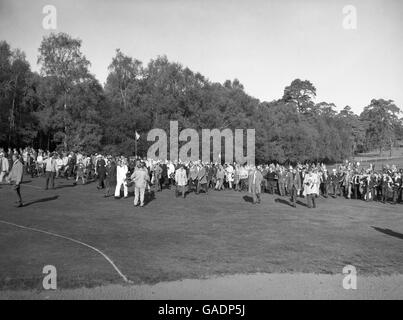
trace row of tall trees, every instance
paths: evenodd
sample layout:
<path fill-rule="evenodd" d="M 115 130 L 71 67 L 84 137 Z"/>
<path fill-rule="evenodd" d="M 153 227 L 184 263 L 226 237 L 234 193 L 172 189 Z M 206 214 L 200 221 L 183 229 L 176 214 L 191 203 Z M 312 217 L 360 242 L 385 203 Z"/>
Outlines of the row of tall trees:
<path fill-rule="evenodd" d="M 214 84 L 202 75 L 169 60 L 164 55 L 152 60 L 146 65 L 118 50 L 108 67 L 109 74 L 104 88 L 89 71 L 90 63 L 81 51 L 81 41 L 63 33 L 45 36 L 39 48 L 38 63 L 40 67 L 40 74 L 32 72 L 23 52 L 12 48 L 4 41 L 0 42 L 0 145 L 15 147 L 31 145 L 37 148 L 50 149 L 58 148 L 99 152 L 134 154 L 136 131 L 142 136 L 138 142 L 138 154 L 145 155 L 150 144 L 146 139 L 147 132 L 153 128 L 161 128 L 169 131 L 169 120 L 178 120 L 180 128 L 193 128 L 197 130 L 204 128 L 256 128 L 256 160 L 261 161 L 298 161 L 313 160 L 333 162 L 343 160 L 358 152 L 376 148 L 382 149 L 390 148 L 403 134 L 403 126 L 399 108 L 391 100 L 373 99 L 360 115 L 354 114 L 348 105 L 338 113 L 334 104 L 325 102 L 315 103 L 316 89 L 310 81 L 297 79 L 284 89 L 284 94 L 280 99 L 269 102 L 261 102 L 245 93 L 243 85 L 236 79 Z"/>

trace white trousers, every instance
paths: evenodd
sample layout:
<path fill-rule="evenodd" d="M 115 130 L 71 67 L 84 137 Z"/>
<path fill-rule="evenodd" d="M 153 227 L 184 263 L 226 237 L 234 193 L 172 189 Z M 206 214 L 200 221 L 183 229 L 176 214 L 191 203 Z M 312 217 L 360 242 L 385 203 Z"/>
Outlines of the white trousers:
<path fill-rule="evenodd" d="M 128 195 L 128 188 L 126 182 L 123 180 L 119 181 L 117 181 L 117 183 L 115 191 L 115 197 L 120 197 L 120 193 L 121 187 L 123 184 L 124 192 L 124 196 L 127 197 Z"/>
<path fill-rule="evenodd" d="M 145 188 L 139 188 L 135 187 L 134 189 L 135 193 L 134 203 L 135 207 L 138 203 L 140 197 L 140 205 L 144 205 L 144 202 Z"/>

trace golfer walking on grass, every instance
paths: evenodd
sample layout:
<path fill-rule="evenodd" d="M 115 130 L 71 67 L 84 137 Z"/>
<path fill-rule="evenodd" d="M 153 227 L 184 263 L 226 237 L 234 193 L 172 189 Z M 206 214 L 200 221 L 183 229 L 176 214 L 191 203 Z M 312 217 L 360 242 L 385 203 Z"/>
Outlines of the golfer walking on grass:
<path fill-rule="evenodd" d="M 18 155 L 17 154 L 13 154 L 12 158 L 13 162 L 13 165 L 10 173 L 7 178 L 7 180 L 10 184 L 14 182 L 14 190 L 16 191 L 18 198 L 18 207 L 22 207 L 23 205 L 22 199 L 20 191 L 20 185 L 22 181 L 23 177 L 23 165 Z"/>
<path fill-rule="evenodd" d="M 145 190 L 149 181 L 149 175 L 147 169 L 138 161 L 137 161 L 135 170 L 131 176 L 131 179 L 134 183 L 134 191 L 135 195 L 134 202 L 134 206 L 137 206 L 140 199 L 140 207 L 144 207 L 144 200 Z"/>

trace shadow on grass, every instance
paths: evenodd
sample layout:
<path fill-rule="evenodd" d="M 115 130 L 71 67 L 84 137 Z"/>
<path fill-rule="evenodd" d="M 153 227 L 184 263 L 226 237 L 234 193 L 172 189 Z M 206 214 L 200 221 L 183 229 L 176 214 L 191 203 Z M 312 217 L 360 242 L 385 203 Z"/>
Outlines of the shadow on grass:
<path fill-rule="evenodd" d="M 24 207 L 34 204 L 44 202 L 50 201 L 58 199 L 59 196 L 57 195 L 55 196 L 49 197 L 36 200 L 25 203 L 24 203 L 23 207 Z"/>
<path fill-rule="evenodd" d="M 277 197 L 274 201 L 278 203 L 284 204 L 289 206 L 292 207 L 293 207 L 292 203 L 284 199 L 278 198 Z"/>
<path fill-rule="evenodd" d="M 403 240 L 403 234 L 399 233 L 389 229 L 384 229 L 372 226 L 371 226 L 373 229 L 377 231 L 385 234 L 391 236 L 398 238 Z"/>
<path fill-rule="evenodd" d="M 297 200 L 296 203 L 302 206 L 307 207 L 309 206 L 305 203 L 299 200 Z"/>
<path fill-rule="evenodd" d="M 243 196 L 244 201 L 246 202 L 253 203 L 253 198 L 250 196 L 244 195 L 246 196 Z"/>
<path fill-rule="evenodd" d="M 66 184 L 64 185 L 59 185 L 56 187 L 54 188 L 56 189 L 60 189 L 74 187 L 77 185 L 73 184 Z"/>

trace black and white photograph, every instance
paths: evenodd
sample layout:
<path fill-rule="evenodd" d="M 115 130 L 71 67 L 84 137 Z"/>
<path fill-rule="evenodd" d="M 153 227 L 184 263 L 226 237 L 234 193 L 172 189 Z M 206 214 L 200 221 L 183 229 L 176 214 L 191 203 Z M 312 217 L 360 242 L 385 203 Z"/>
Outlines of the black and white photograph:
<path fill-rule="evenodd" d="M 403 300 L 403 1 L 391 0 L 0 0 L 0 300 L 120 300 L 157 301 L 144 319 L 225 318 L 250 318 L 253 309 L 247 301 L 291 300 Z M 186 300 L 199 304 L 179 303 Z"/>

